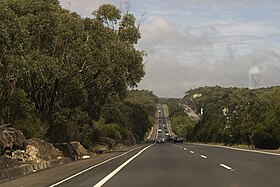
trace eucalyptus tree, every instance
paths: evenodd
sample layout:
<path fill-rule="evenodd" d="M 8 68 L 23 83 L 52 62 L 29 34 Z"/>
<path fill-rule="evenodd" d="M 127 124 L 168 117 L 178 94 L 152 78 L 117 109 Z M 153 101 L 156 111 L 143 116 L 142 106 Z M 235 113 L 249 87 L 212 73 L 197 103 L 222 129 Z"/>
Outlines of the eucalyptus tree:
<path fill-rule="evenodd" d="M 93 52 L 91 58 L 94 59 L 93 64 L 89 69 L 90 76 L 85 77 L 86 86 L 88 91 L 89 100 L 88 105 L 88 110 L 94 120 L 99 118 L 101 107 L 108 102 L 112 96 L 124 97 L 128 87 L 135 87 L 144 75 L 143 64 L 142 64 L 144 53 L 145 52 L 137 50 L 134 46 L 140 38 L 140 32 L 138 27 L 135 22 L 135 18 L 131 14 L 121 15 L 121 11 L 114 6 L 109 4 L 104 4 L 92 14 L 96 17 L 92 19 L 85 19 L 85 29 L 87 33 L 88 44 Z M 129 30 L 133 30 L 133 32 L 129 32 Z"/>
<path fill-rule="evenodd" d="M 144 75 L 143 64 L 142 64 L 144 52 L 137 50 L 134 46 L 140 38 L 139 26 L 134 16 L 128 12 L 122 14 L 120 10 L 114 6 L 109 4 L 103 5 L 93 13 L 94 18 L 84 18 L 77 14 L 61 8 L 58 0 L 2 0 L 0 4 L 0 27 L 1 31 L 0 36 L 0 115 L 1 121 L 12 122 L 26 118 L 36 118 L 49 125 L 49 133 L 64 124 L 72 124 L 78 126 L 84 123 L 91 123 L 92 119 L 98 120 L 102 108 L 113 96 L 124 97 L 129 87 L 135 87 Z M 78 116 L 72 113 L 81 114 Z"/>

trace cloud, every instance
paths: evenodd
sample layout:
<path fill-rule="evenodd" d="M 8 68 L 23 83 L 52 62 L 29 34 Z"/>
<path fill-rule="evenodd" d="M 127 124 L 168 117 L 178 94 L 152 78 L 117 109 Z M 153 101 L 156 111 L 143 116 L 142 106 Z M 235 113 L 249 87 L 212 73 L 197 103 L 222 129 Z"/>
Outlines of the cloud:
<path fill-rule="evenodd" d="M 280 85 L 280 24 L 279 20 L 280 14 L 280 1 L 276 0 L 255 0 L 253 4 L 251 0 L 152 0 L 154 1 L 145 0 L 141 1 L 131 1 L 131 12 L 135 15 L 139 17 L 146 11 L 147 13 L 145 21 L 141 26 L 141 31 L 142 37 L 136 47 L 147 52 L 149 56 L 144 60 L 149 62 L 145 65 L 146 74 L 139 86 L 140 89 L 149 89 L 159 96 L 170 97 L 182 97 L 187 90 L 193 88 L 203 86 L 213 86 L 217 85 L 229 87 L 248 87 L 250 84 L 249 74 L 260 74 L 261 78 L 258 85 L 262 87 Z M 97 9 L 102 3 L 112 3 L 119 7 L 119 1 L 107 0 L 80 0 L 78 1 L 71 1 L 71 10 L 76 11 L 83 16 L 89 16 L 92 11 Z M 67 7 L 70 0 L 60 0 L 61 4 Z"/>
<path fill-rule="evenodd" d="M 92 12 L 98 9 L 99 6 L 103 4 L 113 4 L 119 7 L 120 3 L 119 1 L 109 0 L 59 0 L 61 6 L 65 8 L 69 9 L 76 12 L 85 17 L 90 17 Z"/>

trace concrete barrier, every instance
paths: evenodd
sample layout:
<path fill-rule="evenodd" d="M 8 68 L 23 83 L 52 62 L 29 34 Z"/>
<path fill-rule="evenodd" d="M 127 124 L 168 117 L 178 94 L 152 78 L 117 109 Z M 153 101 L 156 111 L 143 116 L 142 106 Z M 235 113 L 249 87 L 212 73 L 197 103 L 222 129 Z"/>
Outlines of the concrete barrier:
<path fill-rule="evenodd" d="M 68 158 L 63 158 L 63 159 L 47 161 L 41 163 L 35 164 L 28 164 L 22 165 L 16 168 L 0 170 L 0 183 L 7 180 L 18 177 L 26 175 L 38 171 L 49 168 L 65 164 L 73 161 L 72 159 Z"/>

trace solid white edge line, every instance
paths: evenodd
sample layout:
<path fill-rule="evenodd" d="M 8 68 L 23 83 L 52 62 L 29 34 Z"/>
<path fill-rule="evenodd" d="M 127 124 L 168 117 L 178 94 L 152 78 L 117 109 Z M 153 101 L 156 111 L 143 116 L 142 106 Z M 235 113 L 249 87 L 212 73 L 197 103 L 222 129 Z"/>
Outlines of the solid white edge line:
<path fill-rule="evenodd" d="M 228 149 L 234 150 L 247 152 L 251 152 L 265 154 L 269 155 L 280 156 L 280 154 L 278 153 L 274 153 L 261 151 L 255 150 L 251 150 L 238 148 L 225 146 L 217 145 L 202 144 L 198 143 L 193 143 L 191 144 L 198 145 L 212 147 L 216 147 Z"/>
<path fill-rule="evenodd" d="M 202 159 L 203 158 L 205 159 L 208 158 L 204 155 L 200 155 Z"/>
<path fill-rule="evenodd" d="M 134 159 L 137 157 L 143 152 L 155 144 L 151 144 L 140 151 L 135 155 L 122 164 L 117 168 L 109 174 L 96 184 L 92 187 L 101 187 L 103 185 L 115 175 L 123 168 L 128 164 Z"/>
<path fill-rule="evenodd" d="M 142 147 L 141 145 L 141 147 L 137 147 L 126 152 L 122 154 L 109 159 L 97 164 L 79 172 L 73 175 L 58 182 L 49 186 L 50 187 L 54 187 L 67 181 L 73 178 L 86 172 L 101 165 L 113 160 L 123 156 L 129 153 L 130 152 L 131 152 Z"/>

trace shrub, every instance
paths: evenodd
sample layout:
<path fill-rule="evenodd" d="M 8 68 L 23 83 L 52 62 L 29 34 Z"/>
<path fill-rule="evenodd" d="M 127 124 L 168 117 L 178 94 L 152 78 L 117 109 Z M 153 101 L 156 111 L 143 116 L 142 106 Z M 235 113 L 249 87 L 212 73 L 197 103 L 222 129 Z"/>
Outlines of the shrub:
<path fill-rule="evenodd" d="M 251 139 L 256 148 L 265 149 L 278 149 L 280 145 L 279 131 L 279 127 L 273 125 L 265 126 L 258 124 L 260 125 L 257 125 L 252 134 Z"/>

